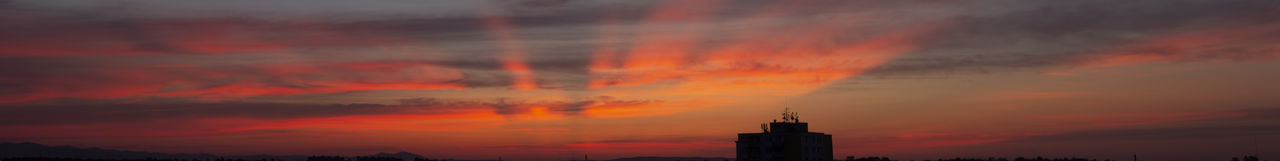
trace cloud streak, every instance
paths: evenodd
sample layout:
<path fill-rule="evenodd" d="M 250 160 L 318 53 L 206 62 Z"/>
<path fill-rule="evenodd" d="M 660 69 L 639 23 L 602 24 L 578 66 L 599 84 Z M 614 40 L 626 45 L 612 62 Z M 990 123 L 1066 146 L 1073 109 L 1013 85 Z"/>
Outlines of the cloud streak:
<path fill-rule="evenodd" d="M 960 1 L 925 2 L 805 1 L 468 1 L 464 2 L 418 1 L 354 2 L 342 1 L 108 1 L 0 1 L 0 129 L 24 132 L 0 137 L 110 145 L 113 137 L 161 142 L 177 140 L 245 143 L 255 139 L 307 142 L 315 146 L 366 146 L 337 140 L 364 140 L 373 135 L 417 150 L 476 155 L 462 150 L 540 150 L 544 152 L 598 151 L 619 154 L 690 154 L 698 151 L 728 157 L 727 142 L 683 138 L 743 132 L 736 124 L 774 113 L 774 108 L 812 99 L 829 100 L 795 104 L 816 112 L 815 123 L 849 137 L 844 152 L 881 149 L 924 149 L 986 145 L 1032 140 L 1105 138 L 1126 135 L 1162 137 L 1154 133 L 1198 130 L 1182 123 L 1256 116 L 1249 112 L 1231 111 L 1247 105 L 1269 107 L 1271 75 L 1280 39 L 1274 1 L 1231 0 L 1211 1 Z M 1132 68 L 1173 69 L 1183 73 L 1137 78 L 1108 76 L 1140 72 Z M 898 80 L 877 78 L 930 78 L 934 75 L 974 76 L 963 80 Z M 653 137 L 655 129 L 671 129 L 672 136 Z M 855 129 L 869 126 L 886 130 L 869 134 Z M 1224 128 L 1265 128 L 1271 126 L 1251 124 Z M 1115 134 L 1094 134 L 1102 128 L 1117 128 Z M 1141 126 L 1171 126 L 1146 129 L 1123 129 Z M 1033 71 L 1031 76 L 1007 71 Z M 1178 137 L 1216 137 L 1198 134 Z"/>

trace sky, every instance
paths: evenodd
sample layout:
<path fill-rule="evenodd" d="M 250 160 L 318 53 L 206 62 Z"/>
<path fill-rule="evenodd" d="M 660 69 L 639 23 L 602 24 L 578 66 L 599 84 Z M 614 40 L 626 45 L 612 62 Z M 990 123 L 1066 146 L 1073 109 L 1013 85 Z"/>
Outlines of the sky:
<path fill-rule="evenodd" d="M 22 142 L 172 153 L 350 155 L 405 151 L 435 158 L 529 160 L 569 160 L 588 154 L 594 159 L 646 156 L 733 157 L 736 134 L 759 132 L 759 124 L 779 119 L 786 108 L 816 131 L 833 135 L 836 156 L 885 156 L 906 160 L 961 157 L 1073 156 L 1103 159 L 1218 160 L 1247 155 L 1280 156 L 1280 13 L 1280 2 L 1259 0 L 1005 1 L 865 1 L 665 0 L 609 1 L 547 0 L 457 1 L 235 0 L 207 1 L 142 0 L 0 0 L 0 142 Z"/>

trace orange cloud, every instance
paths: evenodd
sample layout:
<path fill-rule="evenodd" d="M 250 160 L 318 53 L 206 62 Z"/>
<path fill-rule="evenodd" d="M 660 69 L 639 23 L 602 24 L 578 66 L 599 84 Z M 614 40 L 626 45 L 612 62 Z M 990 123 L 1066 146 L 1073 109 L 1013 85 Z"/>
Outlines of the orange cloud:
<path fill-rule="evenodd" d="M 481 18 L 489 31 L 497 40 L 498 46 L 502 52 L 503 56 L 500 60 L 504 69 L 511 73 L 514 78 L 512 88 L 522 90 L 537 89 L 538 85 L 533 75 L 533 71 L 525 62 L 526 51 L 518 38 L 512 32 L 511 26 L 505 18 L 494 16 L 485 16 Z"/>
<path fill-rule="evenodd" d="M 681 107 L 698 107 L 688 102 L 697 102 L 695 101 L 683 101 L 679 104 L 676 104 L 671 101 L 629 101 L 621 100 L 603 99 L 589 106 L 583 113 L 586 116 L 594 118 L 634 117 L 643 116 L 651 116 L 656 115 L 667 114 L 680 110 L 672 108 Z"/>
<path fill-rule="evenodd" d="M 621 28 L 624 26 L 613 15 L 608 15 L 600 21 L 602 21 L 600 25 L 596 25 L 596 32 L 594 41 L 598 42 L 592 54 L 592 60 L 588 70 L 593 71 L 604 71 L 614 69 L 620 67 L 619 63 L 622 55 L 622 45 L 616 44 L 623 39 Z M 600 86 L 607 83 L 597 79 L 591 79 L 588 86 Z"/>
<path fill-rule="evenodd" d="M 859 74 L 868 69 L 882 64 L 899 55 L 915 49 L 911 39 L 941 25 L 937 23 L 919 24 L 914 28 L 903 29 L 864 39 L 847 42 L 836 41 L 831 35 L 838 35 L 850 29 L 854 23 L 819 24 L 809 29 L 799 30 L 800 34 L 775 34 L 743 33 L 750 35 L 717 48 L 708 50 L 697 59 L 670 58 L 663 61 L 684 62 L 678 65 L 670 63 L 654 63 L 663 65 L 627 66 L 618 69 L 604 70 L 593 70 L 591 87 L 597 89 L 609 87 L 625 87 L 652 84 L 670 84 L 676 89 L 666 89 L 668 94 L 766 94 L 792 95 L 808 92 L 835 81 Z M 646 51 L 632 51 L 631 55 L 647 55 Z M 655 54 L 682 53 L 691 51 L 673 51 Z M 628 57 L 629 61 L 649 61 Z"/>
<path fill-rule="evenodd" d="M 673 68 L 677 68 L 682 65 L 693 44 L 699 43 L 701 39 L 697 34 L 701 34 L 703 30 L 699 29 L 677 33 L 669 33 L 664 30 L 677 30 L 669 28 L 683 22 L 690 22 L 703 21 L 721 1 L 717 0 L 697 1 L 693 2 L 669 0 L 663 2 L 644 20 L 643 24 L 658 26 L 665 29 L 653 29 L 641 31 L 634 39 L 633 45 L 622 60 L 621 69 L 610 69 L 606 67 L 614 62 L 617 54 L 611 53 L 615 47 L 611 46 L 599 47 L 601 57 L 595 57 L 592 64 L 600 64 L 592 68 L 593 72 L 604 72 L 618 70 L 642 70 L 656 72 Z M 592 80 L 590 85 L 595 87 L 612 85 L 619 83 L 611 80 Z M 604 31 L 600 37 L 614 37 L 614 31 Z"/>
<path fill-rule="evenodd" d="M 1238 24 L 1199 28 L 1192 29 L 1124 45 L 1102 52 L 1101 57 L 1088 61 L 1083 65 L 1104 67 L 1159 62 L 1198 61 L 1247 60 L 1272 60 L 1277 58 L 1276 51 L 1280 50 L 1280 39 L 1267 37 L 1268 33 L 1280 32 L 1280 23 L 1270 23 L 1266 24 L 1250 24 L 1242 25 Z"/>

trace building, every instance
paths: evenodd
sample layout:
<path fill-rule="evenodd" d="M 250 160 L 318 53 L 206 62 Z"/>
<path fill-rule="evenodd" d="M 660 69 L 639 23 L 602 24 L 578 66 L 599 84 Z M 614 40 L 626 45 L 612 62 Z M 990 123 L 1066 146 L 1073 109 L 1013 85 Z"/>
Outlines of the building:
<path fill-rule="evenodd" d="M 761 124 L 763 132 L 759 133 L 740 133 L 736 142 L 737 158 L 738 161 L 834 161 L 832 141 L 832 136 L 828 134 L 813 132 L 808 131 L 808 124 L 804 122 L 800 122 L 795 113 L 784 112 L 782 122 L 773 121 L 766 125 Z"/>

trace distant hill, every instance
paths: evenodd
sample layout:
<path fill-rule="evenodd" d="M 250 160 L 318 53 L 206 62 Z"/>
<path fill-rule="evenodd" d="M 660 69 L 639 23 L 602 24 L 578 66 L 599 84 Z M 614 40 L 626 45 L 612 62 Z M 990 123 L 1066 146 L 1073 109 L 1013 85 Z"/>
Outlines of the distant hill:
<path fill-rule="evenodd" d="M 640 156 L 642 157 L 621 158 L 609 160 L 606 161 L 731 161 L 735 160 L 734 158 L 712 157 L 662 157 L 644 156 Z"/>
<path fill-rule="evenodd" d="M 305 161 L 308 156 L 304 155 L 256 155 L 234 156 L 221 156 L 209 154 L 165 153 L 132 151 L 96 148 L 83 148 L 68 146 L 48 146 L 35 143 L 0 143 L 0 159 L 5 158 L 38 157 L 71 158 L 102 159 L 145 159 L 149 158 L 164 159 L 215 159 L 219 158 L 255 160 L 264 159 L 276 159 L 284 161 Z M 710 157 L 663 157 L 641 156 L 643 157 L 621 158 L 604 161 L 733 161 L 733 158 Z M 372 156 L 402 158 L 406 161 L 413 161 L 414 158 L 429 158 L 416 154 L 407 152 L 389 153 L 383 153 L 361 156 Z M 460 160 L 446 159 L 454 161 L 474 161 L 472 160 Z M 343 156 L 346 157 L 356 157 L 354 156 Z M 486 161 L 484 160 L 473 160 L 476 161 Z"/>
<path fill-rule="evenodd" d="M 49 146 L 33 143 L 0 143 L 0 158 L 31 157 L 52 157 L 75 158 L 90 158 L 113 159 L 134 159 L 157 158 L 186 159 L 203 159 L 218 158 L 218 156 L 210 154 L 197 154 L 142 152 L 95 148 L 80 148 L 68 146 Z"/>
<path fill-rule="evenodd" d="M 149 158 L 166 159 L 215 159 L 219 158 L 236 159 L 256 160 L 263 159 L 276 159 L 284 161 L 305 161 L 308 156 L 304 155 L 257 155 L 235 156 L 221 156 L 210 154 L 163 153 L 151 152 L 143 152 L 120 150 L 96 148 L 81 148 L 69 146 L 48 146 L 35 143 L 0 143 L 0 158 L 41 157 L 68 158 L 105 159 L 145 159 Z M 414 158 L 427 158 L 420 155 L 406 152 L 400 152 L 396 153 L 381 153 L 361 156 L 369 156 L 392 157 L 404 159 L 406 161 L 413 161 Z M 343 156 L 346 157 L 356 157 L 354 156 Z"/>

